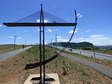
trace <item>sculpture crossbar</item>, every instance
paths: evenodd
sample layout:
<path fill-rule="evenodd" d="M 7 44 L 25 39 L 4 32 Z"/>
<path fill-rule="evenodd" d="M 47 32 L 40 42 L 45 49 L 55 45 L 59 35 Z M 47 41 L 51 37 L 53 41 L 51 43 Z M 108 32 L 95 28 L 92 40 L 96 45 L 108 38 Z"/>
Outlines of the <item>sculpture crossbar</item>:
<path fill-rule="evenodd" d="M 75 26 L 77 24 L 75 23 L 5 23 L 3 24 L 9 27 L 17 27 L 22 26 L 26 27 L 35 26 Z"/>

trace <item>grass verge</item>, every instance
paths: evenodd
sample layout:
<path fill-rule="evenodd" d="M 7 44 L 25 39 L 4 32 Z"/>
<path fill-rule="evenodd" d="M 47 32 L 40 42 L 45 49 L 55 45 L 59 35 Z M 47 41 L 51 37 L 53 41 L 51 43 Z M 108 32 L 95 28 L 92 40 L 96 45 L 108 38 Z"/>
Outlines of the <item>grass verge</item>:
<path fill-rule="evenodd" d="M 106 65 L 107 66 L 112 67 L 112 61 L 111 60 L 101 59 L 94 58 L 93 56 L 90 57 L 78 54 L 66 51 L 63 51 L 66 53 L 71 55 L 76 56 L 80 58 L 85 59 L 88 61 L 94 62 L 100 64 Z"/>
<path fill-rule="evenodd" d="M 0 53 L 3 53 L 14 50 L 21 48 L 23 47 L 21 45 L 17 45 L 14 49 L 14 46 L 12 45 L 0 45 Z"/>

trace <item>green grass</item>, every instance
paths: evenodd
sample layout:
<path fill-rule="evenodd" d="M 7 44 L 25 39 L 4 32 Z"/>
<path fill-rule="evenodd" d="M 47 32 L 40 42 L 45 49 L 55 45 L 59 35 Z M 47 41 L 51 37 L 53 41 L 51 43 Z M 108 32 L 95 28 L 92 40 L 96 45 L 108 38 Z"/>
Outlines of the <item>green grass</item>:
<path fill-rule="evenodd" d="M 73 56 L 80 57 L 78 58 L 86 59 L 88 61 L 94 62 L 105 65 L 111 67 L 112 67 L 112 61 L 110 60 L 102 59 L 98 59 L 92 56 L 90 57 L 78 54 L 66 51 L 64 51 L 64 52 Z"/>
<path fill-rule="evenodd" d="M 102 53 L 104 53 L 112 55 L 112 50 L 106 50 Z"/>
<path fill-rule="evenodd" d="M 4 53 L 10 51 L 21 48 L 23 47 L 20 45 L 16 45 L 15 49 L 13 45 L 0 45 L 0 53 Z"/>

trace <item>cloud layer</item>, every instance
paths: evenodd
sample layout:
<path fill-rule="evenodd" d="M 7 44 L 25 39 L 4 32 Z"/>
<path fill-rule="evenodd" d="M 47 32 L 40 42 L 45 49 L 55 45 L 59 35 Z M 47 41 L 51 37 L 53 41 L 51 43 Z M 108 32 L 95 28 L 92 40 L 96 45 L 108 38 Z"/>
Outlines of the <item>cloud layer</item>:
<path fill-rule="evenodd" d="M 73 32 L 73 30 L 71 30 L 67 33 L 72 34 Z M 75 34 L 77 31 L 76 29 Z"/>
<path fill-rule="evenodd" d="M 82 37 L 75 39 L 74 38 L 74 42 L 81 42 L 85 41 L 90 42 L 96 45 L 107 45 L 107 41 L 108 43 L 108 45 L 112 45 L 112 37 L 108 37 L 103 35 L 97 34 L 92 34 L 94 35 L 90 35 L 90 36 L 86 38 Z"/>

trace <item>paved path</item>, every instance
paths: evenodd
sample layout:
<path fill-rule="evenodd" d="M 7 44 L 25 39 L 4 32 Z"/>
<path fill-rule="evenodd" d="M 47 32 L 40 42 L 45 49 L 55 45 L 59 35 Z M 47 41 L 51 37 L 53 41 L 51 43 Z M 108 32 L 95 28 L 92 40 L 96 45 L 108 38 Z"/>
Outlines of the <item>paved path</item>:
<path fill-rule="evenodd" d="M 112 55 L 105 54 L 96 52 L 88 51 L 84 50 L 72 49 L 72 52 L 83 55 L 87 56 L 91 57 L 89 56 L 94 56 L 95 58 L 102 59 L 112 60 Z"/>
<path fill-rule="evenodd" d="M 65 50 L 70 52 L 79 54 L 90 57 L 92 56 L 98 59 L 101 59 L 112 60 L 112 55 L 110 55 L 102 53 L 94 52 L 85 50 L 73 49 L 71 50 L 73 51 L 69 51 L 72 49 L 66 48 L 67 49 Z M 63 49 L 63 47 L 59 47 L 51 46 L 55 48 Z"/>
<path fill-rule="evenodd" d="M 0 61 L 3 60 L 4 60 L 9 57 L 17 55 L 20 53 L 21 53 L 27 50 L 33 46 L 28 46 L 30 47 L 27 47 L 23 49 L 19 49 L 12 51 L 1 54 L 0 55 Z"/>
<path fill-rule="evenodd" d="M 67 57 L 72 60 L 79 63 L 86 65 L 90 67 L 103 74 L 106 76 L 107 76 L 112 79 L 112 67 L 108 67 L 104 65 L 92 62 L 90 62 L 84 59 L 76 57 L 76 56 L 69 55 L 64 53 L 61 53 L 61 55 Z"/>

